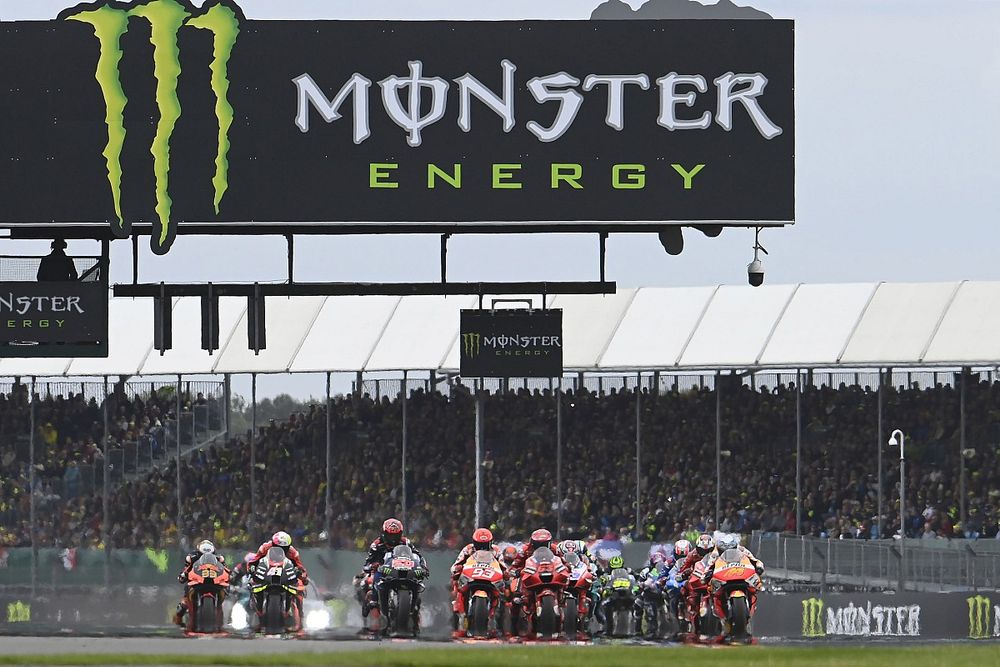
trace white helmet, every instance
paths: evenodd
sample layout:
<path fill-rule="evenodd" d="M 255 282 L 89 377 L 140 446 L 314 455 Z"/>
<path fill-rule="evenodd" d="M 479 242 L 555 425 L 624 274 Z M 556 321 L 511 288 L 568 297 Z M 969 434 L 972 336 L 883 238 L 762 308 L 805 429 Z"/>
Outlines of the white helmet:
<path fill-rule="evenodd" d="M 215 547 L 212 541 L 204 540 L 198 544 L 197 549 L 201 554 L 215 554 Z"/>
<path fill-rule="evenodd" d="M 284 548 L 290 547 L 292 541 L 290 535 L 282 530 L 273 534 L 272 539 L 272 545 Z"/>
<path fill-rule="evenodd" d="M 723 534 L 716 540 L 716 544 L 719 554 L 723 553 L 728 550 L 738 548 L 739 542 L 735 535 L 731 534 Z"/>

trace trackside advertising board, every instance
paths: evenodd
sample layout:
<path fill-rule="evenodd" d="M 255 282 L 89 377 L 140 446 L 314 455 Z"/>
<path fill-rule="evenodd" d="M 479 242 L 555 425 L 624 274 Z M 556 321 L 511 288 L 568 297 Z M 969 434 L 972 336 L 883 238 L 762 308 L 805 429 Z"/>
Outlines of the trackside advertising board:
<path fill-rule="evenodd" d="M 562 311 L 558 309 L 540 310 L 505 309 L 501 310 L 462 310 L 459 343 L 460 349 L 460 374 L 465 377 L 558 377 L 563 373 Z"/>
<path fill-rule="evenodd" d="M 488 226 L 496 224 L 620 228 L 701 222 L 746 226 L 786 224 L 794 220 L 794 27 L 786 20 L 541 21 L 498 22 L 252 21 L 231 0 L 209 0 L 199 8 L 185 0 L 148 0 L 136 2 L 91 2 L 67 9 L 52 21 L 0 24 L 0 130 L 0 179 L 6 186 L 0 226 L 84 224 L 126 236 L 132 223 L 151 224 L 153 251 L 167 252 L 180 225 L 236 225 L 250 234 L 280 224 L 371 225 L 372 231 L 388 231 L 401 224 Z"/>

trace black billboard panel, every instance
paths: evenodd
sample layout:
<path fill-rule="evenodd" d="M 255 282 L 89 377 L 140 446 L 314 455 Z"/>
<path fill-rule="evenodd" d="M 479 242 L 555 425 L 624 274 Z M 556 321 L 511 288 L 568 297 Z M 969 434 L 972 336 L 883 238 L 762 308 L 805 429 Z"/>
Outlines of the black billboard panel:
<path fill-rule="evenodd" d="M 562 309 L 539 310 L 505 309 L 501 310 L 463 310 L 461 314 L 460 339 L 460 374 L 465 377 L 560 377 L 563 371 Z"/>
<path fill-rule="evenodd" d="M 108 290 L 104 282 L 60 282 L 0 282 L 0 357 L 37 357 L 106 356 L 108 329 Z"/>
<path fill-rule="evenodd" d="M 751 225 L 786 224 L 794 219 L 794 23 L 786 20 L 687 20 L 460 22 L 342 21 L 247 21 L 233 2 L 207 3 L 201 8 L 174 0 L 152 0 L 133 8 L 117 3 L 86 3 L 51 22 L 0 23 L 0 88 L 11 92 L 0 107 L 0 123 L 9 139 L 0 144 L 0 180 L 7 185 L 0 225 L 86 224 L 126 234 L 133 222 L 153 225 L 153 251 L 166 252 L 180 224 L 233 225 L 252 232 L 274 224 L 370 225 L 374 232 L 402 224 L 487 225 L 501 223 L 643 226 L 699 222 Z"/>

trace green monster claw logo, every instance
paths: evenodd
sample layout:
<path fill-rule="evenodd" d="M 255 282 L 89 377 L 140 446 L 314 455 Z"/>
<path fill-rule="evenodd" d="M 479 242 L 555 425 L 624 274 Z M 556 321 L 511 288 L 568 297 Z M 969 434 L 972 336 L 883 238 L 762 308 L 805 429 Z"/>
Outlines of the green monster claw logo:
<path fill-rule="evenodd" d="M 158 226 L 152 237 L 152 250 L 158 254 L 166 254 L 176 234 L 176 225 L 171 220 L 172 201 L 169 193 L 170 141 L 183 109 L 177 93 L 179 79 L 182 72 L 178 42 L 179 31 L 184 25 L 211 31 L 214 37 L 213 59 L 210 65 L 212 89 L 216 99 L 215 109 L 219 130 L 214 187 L 214 207 L 217 214 L 228 186 L 229 131 L 234 121 L 234 111 L 229 101 L 228 65 L 239 33 L 242 13 L 232 0 L 210 0 L 199 10 L 187 0 L 145 0 L 129 6 L 112 0 L 101 0 L 95 3 L 86 3 L 60 14 L 61 19 L 86 23 L 92 26 L 100 48 L 95 76 L 105 100 L 108 143 L 104 153 L 117 222 L 116 232 L 124 236 L 129 230 L 122 212 L 121 197 L 122 166 L 121 156 L 126 136 L 124 113 L 128 100 L 121 81 L 119 66 L 123 56 L 120 39 L 128 30 L 130 17 L 146 20 L 151 28 L 150 41 L 153 47 L 153 72 L 156 82 L 156 101 L 160 117 L 150 151 L 153 157 L 156 186 L 156 208 Z"/>
<path fill-rule="evenodd" d="M 989 597 L 977 595 L 966 599 L 969 617 L 969 639 L 987 639 L 993 637 L 1000 637 L 1000 605 L 992 607 Z M 994 621 L 991 629 L 990 622 L 991 610 L 994 614 Z"/>
<path fill-rule="evenodd" d="M 821 637 L 826 636 L 823 620 L 824 601 L 819 598 L 809 598 L 802 601 L 802 636 L 807 637 Z"/>
<path fill-rule="evenodd" d="M 462 334 L 463 345 L 463 349 L 466 357 L 473 358 L 477 357 L 480 352 L 480 347 L 481 335 L 477 333 L 468 333 L 466 334 Z"/>

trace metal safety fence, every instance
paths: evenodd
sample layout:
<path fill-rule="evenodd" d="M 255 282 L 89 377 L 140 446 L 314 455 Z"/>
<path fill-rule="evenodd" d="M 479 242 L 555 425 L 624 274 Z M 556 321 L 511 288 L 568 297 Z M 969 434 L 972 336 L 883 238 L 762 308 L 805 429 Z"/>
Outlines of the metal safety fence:
<path fill-rule="evenodd" d="M 993 540 L 972 541 L 964 540 L 867 540 L 849 539 L 839 540 L 771 533 L 754 532 L 748 542 L 749 548 L 761 559 L 784 576 L 807 575 L 811 580 L 872 590 L 897 589 L 901 585 L 910 590 L 972 591 L 1000 589 L 1000 542 Z"/>

